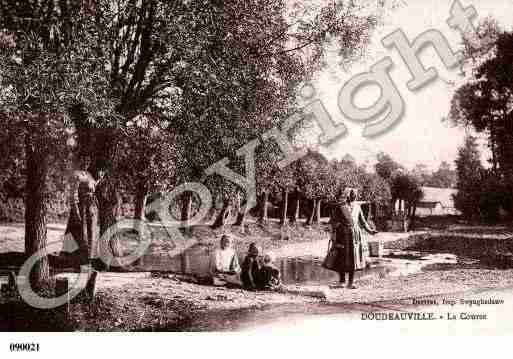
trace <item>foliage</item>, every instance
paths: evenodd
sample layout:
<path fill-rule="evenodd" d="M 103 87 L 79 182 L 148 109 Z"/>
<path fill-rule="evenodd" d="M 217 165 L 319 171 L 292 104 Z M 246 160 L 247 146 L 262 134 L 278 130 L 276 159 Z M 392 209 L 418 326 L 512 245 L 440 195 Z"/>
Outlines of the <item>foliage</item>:
<path fill-rule="evenodd" d="M 13 177 L 19 182 L 21 170 L 18 164 L 24 160 L 23 140 L 29 134 L 33 147 L 40 147 L 57 179 L 62 177 L 63 171 L 55 169 L 70 165 L 72 153 L 95 163 L 100 159 L 107 164 L 116 184 L 124 183 L 126 191 L 134 191 L 143 184 L 148 191 L 170 188 L 179 181 L 204 180 L 203 170 L 224 157 L 234 159 L 236 150 L 250 140 L 260 137 L 265 131 L 280 125 L 296 110 L 295 96 L 299 83 L 309 79 L 324 65 L 328 47 L 334 48 L 347 64 L 361 56 L 384 1 L 365 9 L 351 2 L 320 3 L 286 2 L 279 0 L 222 2 L 207 0 L 169 2 L 156 0 L 129 1 L 56 2 L 48 0 L 35 3 L 31 1 L 2 2 L 0 21 L 1 34 L 0 89 L 3 133 L 1 150 L 5 150 L 6 169 L 10 158 L 15 163 L 5 181 Z M 263 170 L 262 183 L 275 189 L 297 187 L 297 167 L 279 170 L 272 165 Z M 329 197 L 333 192 L 333 177 L 330 168 L 326 167 L 319 172 L 321 187 L 310 189 L 315 195 Z M 220 177 L 206 180 L 216 193 L 228 192 L 231 197 L 237 190 Z M 277 153 L 275 146 L 263 163 L 273 163 Z M 150 121 L 148 126 L 133 125 L 142 119 Z M 243 172 L 239 163 L 232 166 Z"/>
<path fill-rule="evenodd" d="M 120 154 L 116 169 L 123 177 L 122 184 L 129 193 L 136 193 L 141 191 L 145 194 L 169 190 L 178 182 L 176 170 L 182 156 L 182 151 L 178 144 L 178 139 L 166 128 L 159 127 L 159 122 L 145 116 L 139 116 L 129 123 L 126 130 L 120 140 Z"/>
<path fill-rule="evenodd" d="M 330 168 L 327 159 L 320 153 L 309 150 L 307 154 L 299 162 L 298 167 L 299 177 L 298 175 L 300 189 L 306 198 L 311 199 L 323 199 L 329 196 L 333 182 L 330 177 Z"/>
<path fill-rule="evenodd" d="M 438 169 L 434 172 L 430 172 L 427 166 L 423 164 L 418 164 L 409 172 L 411 176 L 413 176 L 418 184 L 422 186 L 427 186 L 443 188 L 454 188 L 456 185 L 456 171 L 452 169 L 450 165 L 446 161 L 442 161 Z"/>
<path fill-rule="evenodd" d="M 434 187 L 447 188 L 455 188 L 457 180 L 457 175 L 455 170 L 451 169 L 450 165 L 446 161 L 442 161 L 437 171 L 433 172 L 428 180 L 425 185 Z"/>
<path fill-rule="evenodd" d="M 484 169 L 481 163 L 476 139 L 472 136 L 468 136 L 465 141 L 464 145 L 460 148 L 456 162 L 458 175 L 457 187 L 458 191 L 454 197 L 455 205 L 457 209 L 461 211 L 464 217 L 472 219 L 477 218 L 488 221 L 498 220 L 502 215 L 501 210 L 511 211 L 513 194 L 511 184 L 506 181 L 502 178 L 497 176 L 493 169 Z"/>
<path fill-rule="evenodd" d="M 376 173 L 387 181 L 391 181 L 393 176 L 403 167 L 394 160 L 393 160 L 391 156 L 383 152 L 379 152 L 377 156 L 377 162 L 375 165 L 375 169 Z"/>
<path fill-rule="evenodd" d="M 405 201 L 408 207 L 415 207 L 418 202 L 423 198 L 424 194 L 418 183 L 415 178 L 408 174 L 403 173 L 399 173 L 393 177 L 391 185 L 391 196 L 393 200 L 399 199 Z"/>
<path fill-rule="evenodd" d="M 23 145 L 1 145 L 1 149 L 6 150 L 0 157 L 24 159 L 25 185 L 25 251 L 28 256 L 46 248 L 46 225 L 49 195 L 48 178 L 52 172 L 52 163 L 57 164 L 56 168 L 69 159 L 69 122 L 65 114 L 68 108 L 79 102 L 98 116 L 107 116 L 114 110 L 108 95 L 108 82 L 103 59 L 97 55 L 95 36 L 97 29 L 91 25 L 89 9 L 83 2 L 25 1 L 10 2 L 3 0 L 0 4 L 0 30 L 4 34 L 0 50 L 0 111 L 2 132 L 11 133 L 15 141 L 22 141 Z M 30 284 L 38 290 L 47 287 L 50 275 L 48 258 L 44 256 L 30 273 Z"/>
<path fill-rule="evenodd" d="M 421 185 L 428 185 L 428 181 L 429 183 L 431 178 L 431 173 L 430 173 L 428 168 L 425 164 L 419 163 L 420 164 L 416 164 L 414 168 L 410 171 L 410 175 L 415 178 L 415 181 Z"/>
<path fill-rule="evenodd" d="M 473 52 L 467 65 L 471 70 L 467 80 L 455 93 L 452 100 L 449 118 L 455 125 L 470 127 L 487 135 L 492 157 L 491 161 L 493 169 L 497 176 L 511 182 L 513 178 L 513 122 L 511 111 L 512 105 L 513 83 L 512 79 L 513 71 L 513 57 L 511 50 L 513 43 L 513 33 L 504 31 L 493 21 L 487 20 L 480 25 L 480 37 L 492 46 L 485 46 L 479 51 Z"/>
<path fill-rule="evenodd" d="M 488 221 L 495 221 L 500 219 L 504 216 L 500 211 L 511 211 L 512 207 L 511 199 L 513 195 L 511 185 L 505 183 L 496 176 L 490 171 L 484 171 L 479 188 L 479 199 L 478 203 L 480 214 L 483 220 Z"/>
<path fill-rule="evenodd" d="M 29 2 L 18 2 L 14 4 L 3 1 L 1 5 L 0 27 L 4 36 L 9 38 L 8 44 L 0 47 L 0 113 L 2 117 L 1 146 L 2 161 L 1 168 L 6 170 L 3 184 L 15 182 L 19 188 L 24 189 L 24 152 L 27 139 L 50 157 L 54 165 L 50 170 L 49 193 L 64 190 L 63 175 L 69 156 L 72 130 L 66 112 L 69 106 L 80 100 L 90 111 L 102 116 L 109 114 L 113 107 L 107 97 L 108 83 L 107 76 L 102 59 L 96 57 L 93 35 L 95 30 L 86 20 L 89 15 L 86 8 L 47 8 L 50 2 L 42 2 L 36 7 Z M 47 21 L 47 16 L 52 17 L 52 21 Z M 69 23 L 73 18 L 73 26 Z"/>
<path fill-rule="evenodd" d="M 384 207 L 386 207 L 390 204 L 391 198 L 391 191 L 389 183 L 381 177 L 375 174 L 365 173 L 362 180 L 361 189 L 361 198 L 362 200 L 375 202 Z"/>
<path fill-rule="evenodd" d="M 454 198 L 455 206 L 465 217 L 470 218 L 478 216 L 480 194 L 482 189 L 481 187 L 484 170 L 481 163 L 478 148 L 475 137 L 471 136 L 467 136 L 464 145 L 459 149 L 456 161 L 456 167 L 458 178 L 457 187 L 458 191 Z"/>

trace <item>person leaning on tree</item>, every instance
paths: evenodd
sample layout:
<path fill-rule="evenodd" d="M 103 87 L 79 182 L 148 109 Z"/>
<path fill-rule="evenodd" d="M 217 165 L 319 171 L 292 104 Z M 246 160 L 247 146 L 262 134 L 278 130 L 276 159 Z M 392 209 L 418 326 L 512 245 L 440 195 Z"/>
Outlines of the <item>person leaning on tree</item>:
<path fill-rule="evenodd" d="M 63 244 L 63 252 L 69 255 L 73 258 L 78 258 L 76 265 L 81 265 L 90 264 L 93 259 L 97 256 L 99 236 L 97 223 L 98 219 L 98 206 L 95 194 L 95 189 L 97 185 L 104 177 L 104 170 L 98 170 L 94 179 L 90 171 L 76 170 L 71 170 L 68 175 L 69 190 L 68 195 L 68 203 L 70 212 L 65 232 L 66 239 Z M 71 237 L 75 242 L 78 247 L 78 252 L 72 250 Z"/>

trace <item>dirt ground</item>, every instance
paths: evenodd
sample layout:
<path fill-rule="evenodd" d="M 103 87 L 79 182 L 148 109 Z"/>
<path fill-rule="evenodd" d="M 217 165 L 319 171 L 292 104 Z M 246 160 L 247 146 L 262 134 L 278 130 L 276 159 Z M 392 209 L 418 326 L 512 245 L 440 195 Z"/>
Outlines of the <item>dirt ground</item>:
<path fill-rule="evenodd" d="M 331 289 L 326 285 L 311 286 L 289 285 L 281 292 L 250 292 L 238 289 L 227 289 L 191 283 L 188 278 L 178 275 L 158 275 L 147 272 L 139 273 L 99 273 L 96 299 L 89 304 L 80 300 L 73 301 L 69 309 L 62 307 L 49 312 L 41 312 L 18 303 L 0 303 L 0 323 L 0 330 L 43 330 L 118 331 L 203 330 L 237 328 L 237 319 L 249 310 L 253 317 L 272 308 L 286 308 L 298 312 L 307 312 L 312 308 L 327 308 L 342 304 L 361 305 L 408 301 L 412 298 L 454 295 L 460 293 L 513 287 L 513 266 L 498 266 L 484 261 L 473 253 L 484 252 L 475 249 L 457 251 L 458 259 L 457 263 L 424 266 L 420 272 L 396 276 L 371 276 L 360 279 L 355 290 L 345 289 Z M 304 229 L 303 237 L 295 231 L 295 239 L 283 240 L 280 233 L 271 229 L 264 237 L 263 230 L 248 236 L 240 235 L 237 245 L 244 249 L 251 240 L 271 249 L 280 256 L 301 256 L 322 253 L 321 243 L 325 240 L 321 230 L 316 232 Z M 481 226 L 477 232 L 472 227 L 459 224 L 453 228 L 437 229 L 438 236 L 442 230 L 446 238 L 450 237 L 452 242 L 442 249 L 450 253 L 451 248 L 458 248 L 459 241 L 467 247 L 471 244 L 480 248 L 487 248 L 489 243 L 502 243 L 498 248 L 508 248 L 513 236 L 509 236 L 510 228 L 502 226 Z M 432 240 L 429 228 L 423 228 L 422 232 L 408 234 L 382 234 L 387 247 L 398 249 L 421 247 L 437 250 L 428 245 Z M 0 252 L 20 251 L 20 226 L 0 226 Z M 218 237 L 217 232 L 201 239 L 201 229 L 194 233 L 205 243 L 215 243 Z M 63 227 L 51 226 L 49 235 L 57 238 Z M 475 237 L 478 232 L 479 237 L 468 241 L 468 235 Z M 419 234 L 423 235 L 421 242 L 418 238 Z"/>

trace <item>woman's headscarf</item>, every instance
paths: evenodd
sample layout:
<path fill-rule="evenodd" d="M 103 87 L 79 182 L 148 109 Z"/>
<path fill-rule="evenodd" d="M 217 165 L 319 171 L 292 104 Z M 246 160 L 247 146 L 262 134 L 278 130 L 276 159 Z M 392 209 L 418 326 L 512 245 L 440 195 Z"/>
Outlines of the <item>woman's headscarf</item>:
<path fill-rule="evenodd" d="M 258 256 L 259 255 L 259 251 L 257 245 L 256 247 L 256 243 L 251 243 L 249 246 L 248 251 L 248 255 L 254 256 Z"/>

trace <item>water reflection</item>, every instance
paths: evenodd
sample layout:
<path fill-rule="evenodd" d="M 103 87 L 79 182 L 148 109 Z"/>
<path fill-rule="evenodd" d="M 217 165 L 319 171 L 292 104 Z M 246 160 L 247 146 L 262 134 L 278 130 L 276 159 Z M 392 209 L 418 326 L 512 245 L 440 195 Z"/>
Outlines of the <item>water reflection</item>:
<path fill-rule="evenodd" d="M 201 276 L 205 276 L 209 274 L 210 260 L 213 250 L 211 247 L 201 246 L 194 246 L 175 256 L 148 254 L 143 256 L 142 261 L 144 269 L 152 271 L 164 271 Z"/>
<path fill-rule="evenodd" d="M 155 271 L 166 271 L 203 277 L 209 274 L 210 258 L 214 247 L 202 246 L 195 246 L 174 257 L 148 254 L 143 257 L 144 269 Z M 338 281 L 338 273 L 321 268 L 322 259 L 315 257 L 300 257 L 298 258 L 283 258 L 276 260 L 275 265 L 279 268 L 282 275 L 283 284 L 329 284 Z M 385 276 L 392 270 L 390 266 L 378 265 L 362 271 L 357 272 L 355 277 L 359 278 L 370 275 L 374 275 Z M 239 259 L 241 263 L 245 255 L 239 255 Z"/>
<path fill-rule="evenodd" d="M 336 272 L 324 269 L 321 265 L 323 259 L 314 257 L 301 257 L 299 258 L 283 258 L 277 261 L 277 264 L 282 274 L 282 279 L 285 284 L 328 284 L 336 282 L 339 278 Z M 392 269 L 388 267 L 377 265 L 355 273 L 355 278 L 360 278 L 371 275 L 384 276 L 388 274 Z"/>

